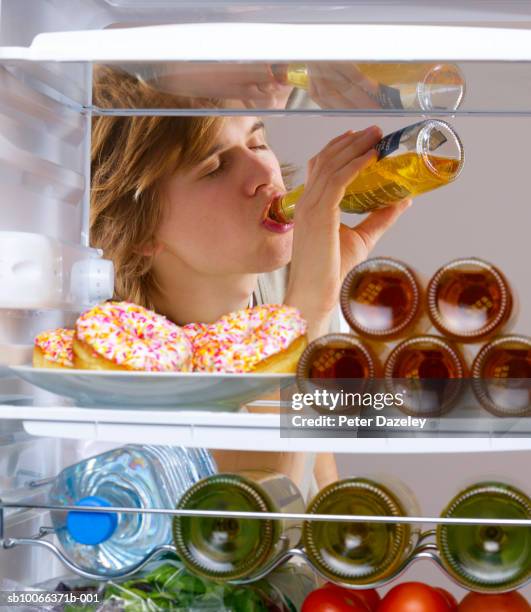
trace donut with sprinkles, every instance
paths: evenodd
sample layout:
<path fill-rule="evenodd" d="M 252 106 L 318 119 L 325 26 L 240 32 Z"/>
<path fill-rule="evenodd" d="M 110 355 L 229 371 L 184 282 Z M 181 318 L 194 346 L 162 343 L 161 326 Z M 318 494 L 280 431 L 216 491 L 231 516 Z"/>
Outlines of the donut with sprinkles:
<path fill-rule="evenodd" d="M 74 354 L 75 368 L 127 370 L 155 372 L 190 372 L 192 367 L 192 349 L 190 340 L 182 329 L 163 316 L 134 303 L 110 301 L 96 306 L 82 314 L 77 320 L 73 344 Z"/>
<path fill-rule="evenodd" d="M 193 351 L 193 371 L 202 372 L 242 373 L 253 372 L 291 373 L 295 371 L 299 358 L 307 343 L 307 325 L 297 309 L 286 305 L 267 304 L 237 311 L 223 316 L 215 323 L 194 328 L 192 337 Z"/>
<path fill-rule="evenodd" d="M 74 330 L 70 329 L 60 328 L 58 329 L 43 332 L 36 337 L 34 341 L 33 360 L 33 366 L 37 368 L 54 368 L 61 369 L 74 367 L 73 344 Z"/>

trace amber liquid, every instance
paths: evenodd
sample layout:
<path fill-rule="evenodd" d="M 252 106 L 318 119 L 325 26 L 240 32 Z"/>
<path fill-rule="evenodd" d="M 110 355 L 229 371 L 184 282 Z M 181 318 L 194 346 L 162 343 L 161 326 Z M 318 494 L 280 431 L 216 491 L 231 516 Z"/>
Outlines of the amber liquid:
<path fill-rule="evenodd" d="M 413 197 L 448 184 L 454 178 L 462 163 L 460 160 L 430 155 L 425 157 L 412 152 L 385 157 L 359 173 L 352 183 L 348 186 L 340 203 L 341 210 L 348 213 L 364 213 L 388 206 L 407 197 Z M 303 184 L 284 195 L 270 214 L 274 219 L 286 222 L 294 218 L 296 204 L 305 189 Z"/>
<path fill-rule="evenodd" d="M 421 313 L 420 296 L 421 288 L 414 276 L 401 269 L 402 264 L 396 263 L 377 262 L 373 260 L 369 260 L 351 271 L 345 280 L 342 291 L 342 306 L 344 315 L 354 332 L 366 338 L 378 340 L 393 340 L 411 332 L 418 322 Z"/>
<path fill-rule="evenodd" d="M 461 371 L 458 364 L 451 353 L 436 346 L 425 345 L 421 347 L 412 347 L 403 350 L 397 360 L 393 373 L 393 377 L 397 378 L 420 379 L 438 379 L 459 378 Z"/>
<path fill-rule="evenodd" d="M 377 82 L 386 85 L 416 84 L 424 81 L 430 73 L 434 74 L 433 78 L 439 85 L 452 85 L 459 86 L 463 84 L 463 79 L 456 67 L 452 65 L 440 65 L 429 63 L 410 62 L 406 63 L 393 63 L 361 62 L 356 64 L 356 68 L 365 76 L 373 79 Z M 287 71 L 287 83 L 302 89 L 309 89 L 308 67 L 304 64 L 289 64 Z"/>
<path fill-rule="evenodd" d="M 309 378 L 343 379 L 341 378 L 367 378 L 370 374 L 371 368 L 366 357 L 360 350 L 352 348 L 324 348 L 317 351 L 316 352 L 309 370 Z"/>
<path fill-rule="evenodd" d="M 403 63 L 357 63 L 347 62 L 348 68 L 356 70 L 370 81 L 366 82 L 361 81 L 358 86 L 377 101 L 384 108 L 400 108 L 412 110 L 456 110 L 461 103 L 465 92 L 465 81 L 463 75 L 455 64 L 444 64 L 409 62 Z M 310 86 L 307 64 L 289 64 L 282 81 L 302 89 L 308 90 Z M 391 87 L 392 97 L 379 97 L 381 86 Z M 338 87 L 342 86 L 343 78 L 339 76 Z M 342 62 L 336 62 L 337 67 L 340 71 Z"/>
<path fill-rule="evenodd" d="M 395 387 L 394 379 L 407 379 L 403 384 L 399 381 L 395 385 L 403 387 L 402 391 L 405 395 L 404 406 L 400 409 L 407 413 L 415 415 L 435 416 L 443 413 L 452 408 L 462 392 L 462 379 L 465 375 L 466 371 L 464 360 L 454 348 L 444 342 L 428 336 L 406 341 L 396 347 L 387 360 L 385 367 L 385 376 L 390 387 Z"/>
<path fill-rule="evenodd" d="M 520 336 L 506 336 L 498 339 L 492 343 L 485 345 L 478 355 L 472 367 L 474 393 L 484 408 L 499 416 L 526 416 L 531 415 L 531 338 Z"/>
<path fill-rule="evenodd" d="M 490 271 L 488 266 L 471 265 L 449 268 L 430 281 L 429 294 L 429 309 L 433 324 L 441 333 L 455 340 L 466 342 L 480 341 L 493 335 L 503 327 L 510 317 L 513 301 L 509 287 L 501 277 Z"/>
<path fill-rule="evenodd" d="M 318 389 L 325 389 L 331 392 L 362 393 L 368 392 L 381 371 L 381 367 L 371 349 L 356 338 L 348 334 L 329 334 L 316 340 L 308 346 L 299 361 L 297 372 L 297 383 L 300 390 L 307 393 L 312 393 Z M 353 400 L 337 406 L 333 410 L 347 412 L 358 411 L 359 407 Z M 328 407 L 314 405 L 313 410 L 320 413 L 329 413 Z"/>

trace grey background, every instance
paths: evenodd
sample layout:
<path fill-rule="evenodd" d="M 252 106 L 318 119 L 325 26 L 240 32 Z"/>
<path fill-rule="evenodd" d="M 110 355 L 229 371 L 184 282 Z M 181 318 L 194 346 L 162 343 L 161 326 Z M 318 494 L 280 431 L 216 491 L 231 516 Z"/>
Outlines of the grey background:
<path fill-rule="evenodd" d="M 463 171 L 454 183 L 418 197 L 412 206 L 378 244 L 372 254 L 393 256 L 407 262 L 427 279 L 439 266 L 458 257 L 481 257 L 497 265 L 506 275 L 519 299 L 519 316 L 513 330 L 523 334 L 531 335 L 531 287 L 530 260 L 531 206 L 530 195 L 531 167 L 528 135 L 531 131 L 531 117 L 459 117 L 449 120 L 463 141 L 466 156 Z M 333 138 L 348 129 L 361 129 L 373 123 L 380 125 L 385 134 L 419 120 L 411 117 L 381 118 L 291 116 L 267 118 L 267 132 L 271 146 L 282 162 L 290 162 L 301 168 L 296 180 L 304 181 L 306 162 Z M 343 215 L 345 222 L 353 226 L 361 219 L 356 215 Z"/>

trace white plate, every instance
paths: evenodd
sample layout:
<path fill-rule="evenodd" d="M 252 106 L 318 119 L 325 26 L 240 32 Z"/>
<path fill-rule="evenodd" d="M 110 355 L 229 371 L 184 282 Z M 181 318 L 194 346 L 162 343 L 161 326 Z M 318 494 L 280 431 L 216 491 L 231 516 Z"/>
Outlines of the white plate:
<path fill-rule="evenodd" d="M 80 406 L 109 406 L 126 408 L 137 407 L 174 407 L 185 409 L 236 410 L 242 404 L 252 401 L 265 394 L 287 386 L 296 379 L 292 374 L 252 374 L 174 373 L 136 372 L 101 370 L 38 369 L 31 366 L 14 366 L 10 368 L 21 378 L 52 393 L 73 398 Z"/>

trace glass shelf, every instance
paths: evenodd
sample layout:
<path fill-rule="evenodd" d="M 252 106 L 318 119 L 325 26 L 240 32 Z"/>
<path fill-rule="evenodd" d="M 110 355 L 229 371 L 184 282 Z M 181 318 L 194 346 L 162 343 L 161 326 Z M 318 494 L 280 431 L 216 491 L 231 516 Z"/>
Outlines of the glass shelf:
<path fill-rule="evenodd" d="M 489 426 L 479 433 L 476 418 L 448 420 L 449 426 L 440 430 L 432 429 L 421 437 L 417 431 L 405 431 L 398 436 L 369 437 L 369 432 L 363 437 L 290 437 L 280 435 L 280 414 L 267 413 L 154 410 L 150 408 L 131 410 L 119 408 L 87 408 L 42 402 L 36 406 L 23 397 L 19 402 L 8 401 L 0 405 L 0 420 L 21 422 L 26 432 L 33 436 L 52 437 L 119 443 L 162 444 L 180 444 L 187 447 L 250 450 L 256 450 L 256 440 L 260 440 L 260 449 L 272 451 L 399 454 L 404 453 L 463 453 L 531 450 L 531 419 L 520 419 L 517 423 L 512 419 L 488 419 Z M 260 407 L 272 410 L 279 404 L 263 401 Z"/>
<path fill-rule="evenodd" d="M 439 26 L 371 25 L 349 24 L 186 23 L 182 24 L 39 34 L 30 47 L 0 47 L 0 62 L 6 70 L 38 91 L 81 113 L 134 115 L 319 113 L 323 114 L 404 115 L 433 114 L 443 116 L 478 114 L 510 115 L 531 114 L 531 38 L 525 29 Z M 124 85 L 131 94 L 126 105 L 120 104 L 108 91 Z M 89 86 L 91 72 L 94 97 L 90 97 Z"/>

